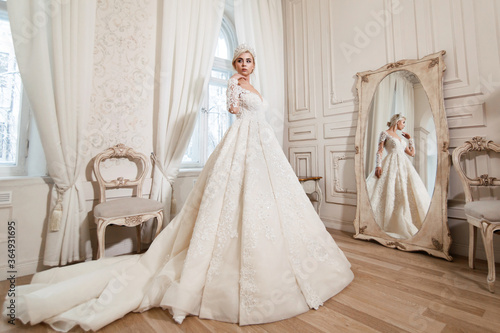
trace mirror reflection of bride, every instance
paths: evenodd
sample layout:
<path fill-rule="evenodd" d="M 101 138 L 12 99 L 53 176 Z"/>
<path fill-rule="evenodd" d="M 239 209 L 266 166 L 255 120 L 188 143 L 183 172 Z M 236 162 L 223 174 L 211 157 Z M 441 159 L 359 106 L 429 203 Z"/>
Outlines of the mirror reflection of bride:
<path fill-rule="evenodd" d="M 406 117 L 401 114 L 395 114 L 387 124 L 388 129 L 380 133 L 376 158 L 376 170 L 370 174 L 367 180 L 367 189 L 375 219 L 381 229 L 394 238 L 410 238 L 418 232 L 427 213 L 430 203 L 430 197 L 426 188 L 420 177 L 407 156 L 415 157 L 415 147 L 410 134 L 402 132 L 403 137 L 408 138 L 408 145 L 395 131 L 404 129 L 406 125 Z M 388 153 L 382 160 L 384 148 Z"/>

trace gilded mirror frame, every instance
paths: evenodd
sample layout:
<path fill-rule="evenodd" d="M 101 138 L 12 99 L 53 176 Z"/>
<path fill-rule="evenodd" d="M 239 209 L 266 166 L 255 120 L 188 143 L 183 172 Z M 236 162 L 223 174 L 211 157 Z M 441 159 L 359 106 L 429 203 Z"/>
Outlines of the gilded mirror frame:
<path fill-rule="evenodd" d="M 371 70 L 357 73 L 357 89 L 359 101 L 359 113 L 355 139 L 355 168 L 357 192 L 357 202 L 356 217 L 354 222 L 355 232 L 354 238 L 364 240 L 374 240 L 387 247 L 394 248 L 405 251 L 424 251 L 431 255 L 452 261 L 449 251 L 451 240 L 447 216 L 447 197 L 450 168 L 449 141 L 449 134 L 444 106 L 443 85 L 443 74 L 446 68 L 443 59 L 445 51 L 441 51 L 418 59 L 407 59 L 387 64 L 376 70 Z M 419 231 L 409 239 L 394 238 L 381 229 L 375 220 L 372 210 L 366 185 L 364 159 L 366 147 L 364 147 L 365 137 L 372 100 L 379 84 L 388 75 L 399 70 L 407 70 L 418 77 L 427 95 L 436 129 L 437 149 L 437 168 L 435 185 L 428 212 Z"/>

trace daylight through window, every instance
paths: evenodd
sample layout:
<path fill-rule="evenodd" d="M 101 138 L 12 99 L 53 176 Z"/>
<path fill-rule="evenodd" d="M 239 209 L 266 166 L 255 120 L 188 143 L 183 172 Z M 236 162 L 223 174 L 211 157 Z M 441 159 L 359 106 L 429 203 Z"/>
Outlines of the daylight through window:
<path fill-rule="evenodd" d="M 226 111 L 226 95 L 227 83 L 233 72 L 231 63 L 232 57 L 232 51 L 235 47 L 234 30 L 224 18 L 221 28 L 215 53 L 215 57 L 208 86 L 202 106 L 196 121 L 196 126 L 185 154 L 182 161 L 182 168 L 200 168 L 204 166 L 208 158 L 222 138 L 225 133 L 233 121 L 235 116 Z"/>

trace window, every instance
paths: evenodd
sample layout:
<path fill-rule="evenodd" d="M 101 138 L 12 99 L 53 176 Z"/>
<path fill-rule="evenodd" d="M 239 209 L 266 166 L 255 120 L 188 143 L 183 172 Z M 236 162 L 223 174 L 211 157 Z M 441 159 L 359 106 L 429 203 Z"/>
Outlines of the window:
<path fill-rule="evenodd" d="M 0 1 L 0 176 L 20 175 L 24 174 L 25 158 L 27 146 L 27 126 L 29 118 L 29 109 L 24 112 L 23 104 L 23 90 L 19 71 L 14 53 L 14 49 L 6 5 L 5 1 Z"/>
<path fill-rule="evenodd" d="M 225 133 L 234 120 L 235 116 L 226 111 L 226 95 L 227 83 L 232 74 L 233 70 L 231 62 L 232 58 L 232 51 L 235 47 L 235 39 L 234 29 L 225 16 L 222 23 L 215 54 L 214 62 L 204 100 L 198 115 L 194 131 L 187 149 L 183 158 L 181 168 L 200 168 L 204 166 L 208 158 L 222 138 Z"/>
<path fill-rule="evenodd" d="M 34 118 L 32 116 L 28 100 L 24 91 L 15 55 L 7 9 L 6 0 L 0 0 L 0 177 L 11 176 L 24 176 L 29 175 L 38 176 L 47 174 L 45 157 Z M 31 156 L 28 160 L 28 143 L 33 147 Z"/>

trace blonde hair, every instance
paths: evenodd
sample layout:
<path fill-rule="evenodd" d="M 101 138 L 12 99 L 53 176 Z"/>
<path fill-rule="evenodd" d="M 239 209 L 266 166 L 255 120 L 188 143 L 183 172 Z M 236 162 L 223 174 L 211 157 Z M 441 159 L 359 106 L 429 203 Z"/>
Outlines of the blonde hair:
<path fill-rule="evenodd" d="M 398 123 L 401 119 L 405 119 L 406 121 L 406 117 L 404 115 L 400 114 L 394 114 L 391 118 L 389 122 L 387 122 L 387 125 L 389 128 L 392 127 Z"/>

